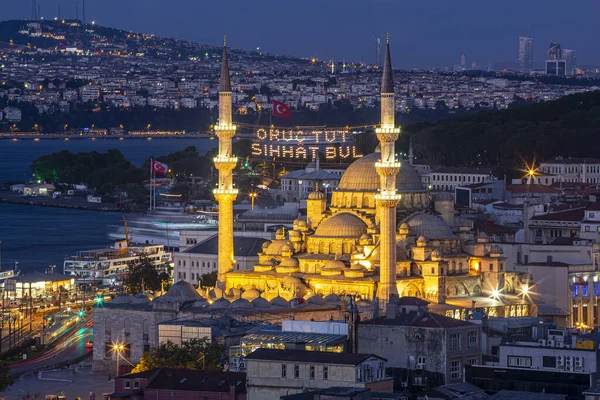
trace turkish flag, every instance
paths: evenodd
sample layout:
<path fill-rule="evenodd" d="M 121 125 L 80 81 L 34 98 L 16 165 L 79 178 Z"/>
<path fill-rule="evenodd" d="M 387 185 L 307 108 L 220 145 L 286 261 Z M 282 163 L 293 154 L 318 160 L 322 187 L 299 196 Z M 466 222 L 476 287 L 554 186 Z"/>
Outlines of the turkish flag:
<path fill-rule="evenodd" d="M 151 167 L 152 171 L 156 174 L 160 174 L 164 175 L 168 172 L 168 168 L 167 164 L 163 164 L 153 159 L 151 161 Z"/>
<path fill-rule="evenodd" d="M 290 109 L 288 105 L 282 102 L 276 101 L 278 100 L 273 100 L 273 109 L 272 113 L 273 117 L 277 117 L 281 118 L 290 119 L 292 118 L 292 114 Z"/>

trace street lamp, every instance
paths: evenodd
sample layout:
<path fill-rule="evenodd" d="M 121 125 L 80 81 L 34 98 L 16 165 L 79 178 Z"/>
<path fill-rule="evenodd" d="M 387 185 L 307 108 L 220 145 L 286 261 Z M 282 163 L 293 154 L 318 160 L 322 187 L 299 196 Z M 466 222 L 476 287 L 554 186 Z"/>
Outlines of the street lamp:
<path fill-rule="evenodd" d="M 251 209 L 254 210 L 255 200 L 256 197 L 258 197 L 258 193 L 254 192 L 250 193 L 247 195 L 250 197 L 251 201 Z"/>
<path fill-rule="evenodd" d="M 125 348 L 124 344 L 117 343 L 113 343 L 113 351 L 115 352 L 116 356 L 116 373 L 115 377 L 119 376 L 120 364 L 121 350 L 122 352 Z"/>

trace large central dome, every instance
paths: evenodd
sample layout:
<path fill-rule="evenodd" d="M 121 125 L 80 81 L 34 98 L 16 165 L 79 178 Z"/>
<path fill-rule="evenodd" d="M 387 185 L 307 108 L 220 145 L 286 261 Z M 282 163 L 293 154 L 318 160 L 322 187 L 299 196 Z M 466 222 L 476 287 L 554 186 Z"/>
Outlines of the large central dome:
<path fill-rule="evenodd" d="M 380 158 L 380 152 L 374 152 L 363 157 L 352 163 L 343 174 L 338 186 L 338 190 L 345 191 L 376 192 L 379 190 L 380 182 L 380 178 L 376 171 L 375 164 Z M 425 191 L 418 174 L 409 163 L 402 160 L 400 171 L 396 178 L 396 186 L 399 193 Z"/>
<path fill-rule="evenodd" d="M 314 236 L 317 237 L 332 237 L 339 238 L 343 237 L 352 238 L 359 238 L 366 232 L 367 226 L 359 217 L 349 213 L 340 213 L 326 220 L 317 227 Z"/>

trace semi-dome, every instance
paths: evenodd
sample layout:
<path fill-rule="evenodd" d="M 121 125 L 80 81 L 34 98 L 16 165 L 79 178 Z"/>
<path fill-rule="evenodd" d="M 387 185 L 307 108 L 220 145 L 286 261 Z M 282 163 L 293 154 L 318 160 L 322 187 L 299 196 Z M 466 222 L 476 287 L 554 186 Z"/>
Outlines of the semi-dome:
<path fill-rule="evenodd" d="M 280 296 L 277 296 L 271 300 L 270 303 L 272 306 L 288 308 L 289 307 L 289 303 L 284 298 Z"/>
<path fill-rule="evenodd" d="M 150 303 L 151 299 L 151 297 L 145 293 L 139 292 L 141 293 L 138 293 L 132 297 L 131 302 L 134 304 L 146 304 Z"/>
<path fill-rule="evenodd" d="M 263 252 L 267 255 L 281 255 L 282 251 L 290 251 L 291 249 L 288 244 L 288 240 L 284 239 L 276 239 L 266 248 L 267 249 L 263 248 Z"/>
<path fill-rule="evenodd" d="M 203 299 L 196 300 L 192 305 L 193 308 L 201 308 L 205 307 L 209 305 L 208 301 L 206 299 L 202 298 Z"/>
<path fill-rule="evenodd" d="M 260 296 L 260 292 L 257 290 L 253 288 L 245 291 L 242 293 L 241 298 L 251 301 L 252 301 Z"/>
<path fill-rule="evenodd" d="M 256 308 L 261 308 L 263 309 L 270 308 L 271 304 L 265 299 L 261 297 L 258 297 L 251 301 L 251 302 L 255 309 Z"/>
<path fill-rule="evenodd" d="M 327 262 L 323 268 L 321 270 L 321 275 L 324 276 L 336 276 L 341 275 L 346 268 L 344 263 L 340 261 L 336 260 L 332 260 L 328 262 Z"/>
<path fill-rule="evenodd" d="M 418 237 L 423 236 L 432 239 L 452 239 L 456 238 L 450 227 L 441 219 L 433 215 L 424 213 L 418 213 L 411 216 L 405 221 L 414 235 Z"/>
<path fill-rule="evenodd" d="M 380 187 L 380 179 L 375 167 L 375 163 L 379 161 L 381 157 L 380 152 L 374 152 L 358 159 L 349 166 L 341 177 L 338 187 L 338 191 L 350 191 L 377 192 Z M 396 186 L 399 192 L 417 192 L 425 190 L 418 174 L 410 164 L 404 160 L 400 160 L 401 164 L 400 171 L 396 177 Z"/>
<path fill-rule="evenodd" d="M 251 310 L 254 308 L 250 301 L 247 300 L 242 298 L 238 298 L 230 304 L 230 309 L 238 309 Z"/>
<path fill-rule="evenodd" d="M 309 297 L 307 300 L 308 304 L 313 305 L 322 305 L 324 302 L 324 300 L 322 296 L 320 295 L 316 295 Z"/>
<path fill-rule="evenodd" d="M 298 260 L 292 257 L 282 260 L 282 262 L 278 265 L 281 267 L 287 267 L 296 268 L 300 265 L 299 264 Z"/>
<path fill-rule="evenodd" d="M 196 290 L 193 285 L 185 281 L 178 281 L 169 288 L 165 295 L 168 298 L 172 301 L 176 301 L 180 303 L 191 301 L 195 301 L 201 299 L 202 297 Z"/>
<path fill-rule="evenodd" d="M 322 200 L 326 199 L 326 197 L 324 193 L 320 191 L 314 191 L 310 193 L 309 194 L 307 198 L 309 200 Z"/>
<path fill-rule="evenodd" d="M 338 303 L 340 302 L 340 298 L 336 294 L 332 293 L 323 298 L 326 303 Z"/>
<path fill-rule="evenodd" d="M 123 293 L 122 293 L 118 295 L 110 302 L 113 304 L 127 304 L 132 303 L 132 298 L 129 294 Z"/>
<path fill-rule="evenodd" d="M 319 225 L 316 230 L 314 236 L 321 237 L 350 238 L 360 238 L 366 231 L 367 225 L 358 217 L 349 213 L 340 213 L 328 219 Z"/>
<path fill-rule="evenodd" d="M 226 309 L 230 308 L 231 304 L 228 300 L 222 297 L 212 303 L 211 308 L 212 309 Z"/>
<path fill-rule="evenodd" d="M 328 261 L 322 269 L 323 270 L 338 270 L 342 271 L 346 268 L 345 264 L 341 261 L 337 260 L 330 260 L 332 261 Z"/>

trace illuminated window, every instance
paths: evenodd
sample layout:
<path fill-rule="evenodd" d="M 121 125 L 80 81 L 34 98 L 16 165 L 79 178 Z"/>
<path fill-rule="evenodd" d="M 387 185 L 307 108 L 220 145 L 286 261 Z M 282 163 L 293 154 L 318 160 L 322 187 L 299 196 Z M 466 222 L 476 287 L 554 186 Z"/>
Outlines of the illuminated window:
<path fill-rule="evenodd" d="M 530 368 L 531 366 L 531 357 L 526 357 L 508 356 L 508 366 L 511 367 L 523 367 Z"/>
<path fill-rule="evenodd" d="M 579 293 L 579 285 L 574 285 L 573 296 L 573 297 L 577 297 Z"/>
<path fill-rule="evenodd" d="M 588 296 L 588 285 L 587 283 L 583 285 L 583 294 L 581 295 L 585 296 L 583 297 Z"/>

